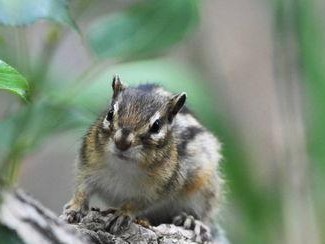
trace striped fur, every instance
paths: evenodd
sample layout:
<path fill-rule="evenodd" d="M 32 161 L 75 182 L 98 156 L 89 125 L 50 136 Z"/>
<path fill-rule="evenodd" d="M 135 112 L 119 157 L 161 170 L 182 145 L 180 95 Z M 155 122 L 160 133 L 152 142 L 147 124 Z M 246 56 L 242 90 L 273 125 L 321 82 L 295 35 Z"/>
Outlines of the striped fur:
<path fill-rule="evenodd" d="M 209 224 L 220 206 L 222 195 L 222 180 L 219 173 L 218 164 L 221 158 L 220 151 L 220 144 L 217 140 L 208 130 L 204 128 L 185 106 L 182 108 L 186 97 L 183 93 L 175 96 L 157 85 L 147 84 L 136 87 L 125 87 L 120 84 L 114 84 L 119 88 L 114 93 L 110 106 L 89 129 L 83 140 L 78 167 L 78 176 L 76 193 L 68 205 L 78 211 L 80 207 L 86 205 L 91 194 L 98 193 L 110 206 L 121 208 L 127 204 L 132 204 L 133 215 L 145 217 L 156 224 L 171 220 L 174 216 L 184 211 Z M 128 140 L 130 147 L 123 152 L 116 148 L 117 143 L 121 140 Z M 160 129 L 157 133 L 150 132 L 158 118 Z M 113 118 L 109 121 L 108 111 L 113 111 Z"/>

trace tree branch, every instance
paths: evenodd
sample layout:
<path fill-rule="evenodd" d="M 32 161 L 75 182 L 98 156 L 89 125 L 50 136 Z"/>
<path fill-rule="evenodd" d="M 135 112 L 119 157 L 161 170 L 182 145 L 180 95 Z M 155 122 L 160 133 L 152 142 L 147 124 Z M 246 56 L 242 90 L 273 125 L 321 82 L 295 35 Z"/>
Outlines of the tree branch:
<path fill-rule="evenodd" d="M 0 193 L 1 200 L 0 213 L 0 226 L 3 225 L 12 230 L 26 243 L 71 243 L 75 244 L 88 243 L 98 243 L 102 244 L 115 243 L 121 244 L 134 243 L 164 244 L 171 243 L 193 243 L 194 232 L 171 224 L 162 224 L 156 227 L 152 226 L 147 227 L 134 223 L 132 223 L 129 229 L 115 235 L 110 234 L 105 230 L 106 216 L 100 211 L 96 210 L 92 210 L 82 219 L 81 223 L 74 225 L 69 225 L 59 218 L 53 213 L 29 196 L 20 190 L 11 191 L 3 189 Z M 220 230 L 218 233 L 219 238 L 212 243 L 217 244 L 227 244 L 228 242 Z"/>

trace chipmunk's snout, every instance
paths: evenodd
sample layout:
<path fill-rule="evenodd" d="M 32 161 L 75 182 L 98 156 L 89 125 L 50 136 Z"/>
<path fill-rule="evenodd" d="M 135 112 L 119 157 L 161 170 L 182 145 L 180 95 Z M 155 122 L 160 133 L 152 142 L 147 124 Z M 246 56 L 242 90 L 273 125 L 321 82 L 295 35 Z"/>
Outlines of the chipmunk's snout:
<path fill-rule="evenodd" d="M 134 136 L 131 131 L 131 130 L 126 128 L 122 128 L 117 131 L 114 137 L 114 141 L 117 148 L 122 151 L 125 151 L 131 147 L 134 137 Z"/>

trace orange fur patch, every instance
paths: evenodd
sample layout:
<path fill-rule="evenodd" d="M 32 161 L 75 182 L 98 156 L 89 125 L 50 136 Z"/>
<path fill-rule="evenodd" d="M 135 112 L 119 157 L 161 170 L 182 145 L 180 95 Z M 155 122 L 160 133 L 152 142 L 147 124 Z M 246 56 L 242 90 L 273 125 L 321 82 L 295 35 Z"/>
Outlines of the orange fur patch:
<path fill-rule="evenodd" d="M 207 169 L 199 171 L 198 170 L 197 174 L 187 181 L 184 186 L 182 192 L 186 195 L 190 195 L 198 191 L 209 183 L 212 172 L 211 170 L 205 170 Z"/>

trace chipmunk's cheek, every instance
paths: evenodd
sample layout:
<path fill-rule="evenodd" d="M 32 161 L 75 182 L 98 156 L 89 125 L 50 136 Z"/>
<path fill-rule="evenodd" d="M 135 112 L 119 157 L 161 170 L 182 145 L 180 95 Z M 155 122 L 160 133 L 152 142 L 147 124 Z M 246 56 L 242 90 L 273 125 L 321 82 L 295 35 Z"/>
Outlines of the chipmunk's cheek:
<path fill-rule="evenodd" d="M 130 150 L 130 154 L 133 159 L 137 161 L 141 161 L 143 158 L 144 153 L 144 149 L 142 145 L 137 145 L 139 146 L 132 147 Z"/>
<path fill-rule="evenodd" d="M 107 118 L 105 118 L 102 123 L 103 128 L 106 130 L 108 130 L 110 126 L 111 123 L 107 120 L 105 119 Z"/>
<path fill-rule="evenodd" d="M 111 138 L 107 144 L 106 149 L 107 152 L 111 153 L 115 153 L 116 149 L 115 148 L 115 144 L 114 144 L 112 139 Z"/>

